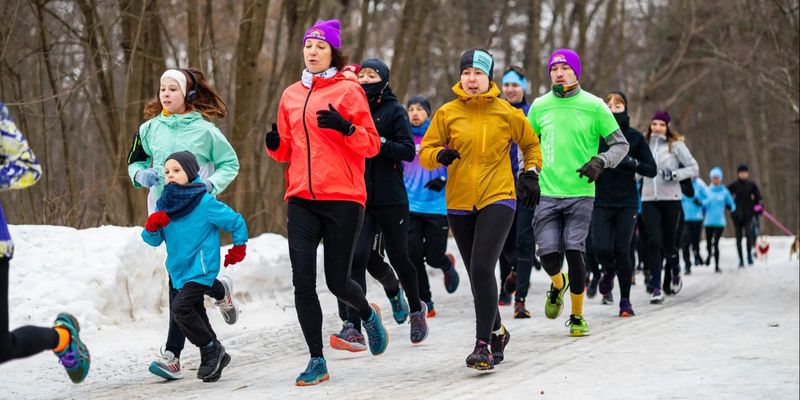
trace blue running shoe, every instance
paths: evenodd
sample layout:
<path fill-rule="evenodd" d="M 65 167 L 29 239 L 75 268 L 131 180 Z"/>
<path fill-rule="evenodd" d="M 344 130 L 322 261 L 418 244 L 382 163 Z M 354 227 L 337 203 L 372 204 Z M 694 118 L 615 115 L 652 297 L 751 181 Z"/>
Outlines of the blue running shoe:
<path fill-rule="evenodd" d="M 69 343 L 63 351 L 55 353 L 59 360 L 66 370 L 69 377 L 75 383 L 80 383 L 85 379 L 89 371 L 91 362 L 89 351 L 79 337 L 80 327 L 76 318 L 68 313 L 59 313 L 54 323 L 54 327 L 59 327 L 68 330 L 70 335 Z"/>
<path fill-rule="evenodd" d="M 323 357 L 312 357 L 309 361 L 307 367 L 296 379 L 296 386 L 309 386 L 316 385 L 330 378 L 327 370 L 326 361 Z"/>
<path fill-rule="evenodd" d="M 410 310 L 402 288 L 401 288 L 396 296 L 389 298 L 392 307 L 393 317 L 398 324 L 403 324 L 407 320 Z"/>
<path fill-rule="evenodd" d="M 456 269 L 456 262 L 455 258 L 452 254 L 448 253 L 447 256 L 451 263 L 451 267 L 447 270 L 444 271 L 444 285 L 447 292 L 451 294 L 455 292 L 458 287 L 460 282 L 460 278 L 458 273 Z"/>
<path fill-rule="evenodd" d="M 379 355 L 386 351 L 389 340 L 389 336 L 383 325 L 379 307 L 375 304 L 369 304 L 373 310 L 371 317 L 367 321 L 362 321 L 362 325 L 366 332 L 368 339 L 368 343 L 370 350 L 373 355 Z"/>

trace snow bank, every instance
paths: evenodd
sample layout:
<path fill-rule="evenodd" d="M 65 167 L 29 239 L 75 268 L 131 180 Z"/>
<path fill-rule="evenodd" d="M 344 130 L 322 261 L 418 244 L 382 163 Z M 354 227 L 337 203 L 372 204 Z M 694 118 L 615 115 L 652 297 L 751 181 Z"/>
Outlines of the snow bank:
<path fill-rule="evenodd" d="M 127 322 L 151 319 L 167 312 L 167 276 L 164 264 L 166 254 L 164 245 L 156 249 L 145 244 L 140 237 L 142 228 L 106 226 L 81 230 L 66 227 L 35 225 L 9 226 L 16 248 L 10 271 L 10 287 L 11 327 L 26 324 L 45 324 L 51 321 L 59 311 L 67 311 L 76 315 L 82 323 L 97 325 L 115 325 Z M 291 276 L 286 238 L 273 234 L 264 234 L 249 240 L 246 259 L 241 263 L 221 271 L 234 279 L 237 298 L 243 302 L 276 299 L 276 293 L 291 288 Z M 222 251 L 223 256 L 227 250 L 226 246 Z"/>

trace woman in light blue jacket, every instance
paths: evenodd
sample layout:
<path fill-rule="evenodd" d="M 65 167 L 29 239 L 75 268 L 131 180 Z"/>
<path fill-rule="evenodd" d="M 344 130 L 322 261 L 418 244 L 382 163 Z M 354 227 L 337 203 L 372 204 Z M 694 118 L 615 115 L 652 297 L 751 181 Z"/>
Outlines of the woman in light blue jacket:
<path fill-rule="evenodd" d="M 141 238 L 155 248 L 165 241 L 167 248 L 167 268 L 172 286 L 178 292 L 169 305 L 176 325 L 189 341 L 200 349 L 201 361 L 197 377 L 206 382 L 214 382 L 220 378 L 222 369 L 229 363 L 230 357 L 217 339 L 207 317 L 203 303 L 205 292 L 210 291 L 220 269 L 220 247 L 219 230 L 223 229 L 231 233 L 234 245 L 225 257 L 225 266 L 239 262 L 244 258 L 247 238 L 247 229 L 243 217 L 209 194 L 198 175 L 199 166 L 192 152 L 182 151 L 168 156 L 164 170 L 167 183 L 156 205 L 157 209 L 148 219 Z"/>
<path fill-rule="evenodd" d="M 713 253 L 715 265 L 715 272 L 720 274 L 719 261 L 719 241 L 726 224 L 725 209 L 731 212 L 735 211 L 736 206 L 732 196 L 728 189 L 722 183 L 723 173 L 720 167 L 713 167 L 710 171 L 711 185 L 703 192 L 704 198 L 701 200 L 706 211 L 704 221 L 708 257 L 705 265 L 709 265 Z"/>

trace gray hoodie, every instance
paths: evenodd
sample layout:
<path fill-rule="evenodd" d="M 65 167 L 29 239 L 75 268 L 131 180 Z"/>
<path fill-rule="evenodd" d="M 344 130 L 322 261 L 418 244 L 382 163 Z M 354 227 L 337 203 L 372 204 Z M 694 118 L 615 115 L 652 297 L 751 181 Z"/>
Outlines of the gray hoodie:
<path fill-rule="evenodd" d="M 652 134 L 649 141 L 649 146 L 656 162 L 658 173 L 654 178 L 643 177 L 642 192 L 642 201 L 680 201 L 682 194 L 679 181 L 699 175 L 698 163 L 691 154 L 684 141 L 674 141 L 670 149 L 665 136 Z M 662 170 L 672 170 L 673 180 L 664 180 Z"/>

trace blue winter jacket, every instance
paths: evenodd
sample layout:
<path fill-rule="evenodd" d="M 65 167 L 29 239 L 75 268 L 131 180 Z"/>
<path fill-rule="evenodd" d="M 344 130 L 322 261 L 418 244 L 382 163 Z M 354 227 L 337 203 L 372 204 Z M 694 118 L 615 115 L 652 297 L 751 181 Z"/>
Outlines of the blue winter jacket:
<path fill-rule="evenodd" d="M 702 202 L 707 196 L 704 193 L 707 189 L 706 185 L 699 178 L 695 177 L 692 181 L 692 183 L 695 195 L 692 197 L 687 197 L 686 195 L 682 195 L 682 207 L 684 215 L 684 221 L 704 221 L 704 210 Z"/>
<path fill-rule="evenodd" d="M 416 154 L 414 160 L 410 162 L 403 162 L 403 177 L 408 196 L 409 206 L 409 211 L 413 213 L 431 214 L 438 215 L 447 215 L 445 195 L 445 189 L 437 192 L 424 187 L 424 185 L 433 179 L 447 179 L 447 168 L 443 166 L 431 171 L 422 167 L 419 162 L 419 151 L 420 143 L 425 134 L 430 123 L 430 118 L 418 127 L 412 126 L 412 132 L 416 148 Z"/>
<path fill-rule="evenodd" d="M 194 282 L 210 287 L 220 271 L 220 244 L 219 229 L 231 232 L 234 245 L 246 244 L 248 238 L 246 225 L 242 216 L 209 194 L 205 194 L 199 204 L 186 216 L 174 219 L 165 227 L 155 232 L 142 231 L 142 237 L 145 242 L 155 247 L 159 246 L 162 242 L 166 242 L 167 250 L 166 266 L 175 289 L 181 289 L 187 282 Z"/>
<path fill-rule="evenodd" d="M 723 185 L 712 185 L 704 191 L 705 197 L 703 204 L 706 209 L 706 213 L 704 222 L 704 226 L 709 227 L 726 227 L 725 209 L 727 205 L 731 212 L 735 211 L 736 206 L 731 194 L 727 188 Z"/>

